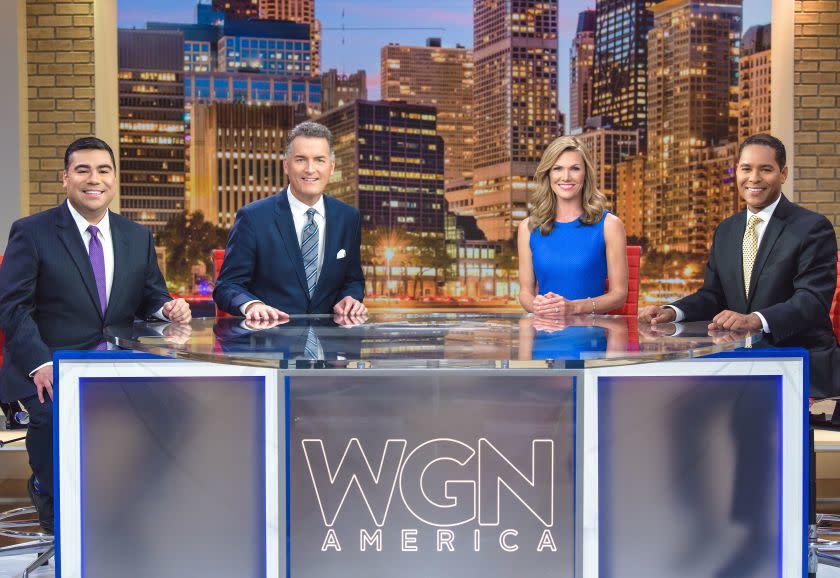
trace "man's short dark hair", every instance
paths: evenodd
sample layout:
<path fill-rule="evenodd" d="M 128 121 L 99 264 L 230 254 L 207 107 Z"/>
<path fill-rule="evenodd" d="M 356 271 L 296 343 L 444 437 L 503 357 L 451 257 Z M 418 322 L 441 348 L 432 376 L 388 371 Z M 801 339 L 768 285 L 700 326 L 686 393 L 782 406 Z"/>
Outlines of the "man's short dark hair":
<path fill-rule="evenodd" d="M 98 138 L 90 136 L 80 138 L 72 142 L 67 148 L 64 155 L 64 168 L 66 172 L 69 168 L 71 154 L 81 150 L 103 150 L 108 151 L 115 171 L 117 167 L 113 151 L 110 146 L 104 141 Z"/>
<path fill-rule="evenodd" d="M 784 145 L 781 140 L 771 135 L 762 133 L 758 133 L 750 136 L 742 142 L 739 148 L 739 159 L 745 147 L 751 145 L 758 145 L 770 147 L 775 151 L 775 159 L 780 169 L 784 169 L 786 165 L 786 150 Z"/>
<path fill-rule="evenodd" d="M 289 132 L 285 154 L 287 160 L 291 153 L 291 148 L 293 140 L 298 137 L 319 138 L 327 139 L 330 157 L 334 159 L 335 154 L 333 150 L 333 137 L 331 131 L 325 126 L 319 123 L 312 121 L 306 121 L 297 125 Z"/>

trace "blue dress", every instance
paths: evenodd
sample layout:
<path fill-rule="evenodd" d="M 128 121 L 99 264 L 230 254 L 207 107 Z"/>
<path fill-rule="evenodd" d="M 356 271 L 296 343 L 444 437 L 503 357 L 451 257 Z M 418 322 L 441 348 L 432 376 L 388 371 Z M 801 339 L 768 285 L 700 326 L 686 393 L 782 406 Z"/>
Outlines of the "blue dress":
<path fill-rule="evenodd" d="M 533 267 L 540 295 L 552 292 L 569 300 L 597 297 L 605 293 L 607 273 L 606 248 L 604 234 L 604 224 L 609 211 L 605 211 L 600 221 L 592 225 L 584 225 L 578 220 L 566 223 L 557 222 L 549 235 L 544 236 L 538 227 L 531 232 L 530 243 Z"/>
<path fill-rule="evenodd" d="M 532 360 L 552 359 L 556 360 L 573 359 L 582 359 L 582 353 L 596 352 L 601 353 L 606 352 L 607 344 L 607 333 L 604 328 L 595 326 L 571 326 L 559 331 L 552 332 L 540 330 L 536 332 L 532 348 Z"/>

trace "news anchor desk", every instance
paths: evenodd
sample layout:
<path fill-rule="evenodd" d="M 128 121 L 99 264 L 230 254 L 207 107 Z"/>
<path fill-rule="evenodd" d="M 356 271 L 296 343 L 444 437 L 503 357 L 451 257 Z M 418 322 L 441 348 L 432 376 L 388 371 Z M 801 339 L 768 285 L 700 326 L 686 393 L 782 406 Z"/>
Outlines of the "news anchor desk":
<path fill-rule="evenodd" d="M 108 328 L 108 339 L 123 350 L 56 354 L 57 575 L 67 578 L 220 576 L 317 578 L 458 576 L 463 577 L 799 577 L 805 569 L 805 387 L 802 350 L 741 349 L 757 338 L 723 332 L 709 337 L 704 324 L 668 325 L 658 335 L 623 317 L 582 317 L 563 325 L 514 314 L 373 315 L 362 325 L 342 327 L 326 316 L 300 317 L 270 329 L 250 331 L 239 318 L 195 319 L 189 327 L 141 324 Z"/>

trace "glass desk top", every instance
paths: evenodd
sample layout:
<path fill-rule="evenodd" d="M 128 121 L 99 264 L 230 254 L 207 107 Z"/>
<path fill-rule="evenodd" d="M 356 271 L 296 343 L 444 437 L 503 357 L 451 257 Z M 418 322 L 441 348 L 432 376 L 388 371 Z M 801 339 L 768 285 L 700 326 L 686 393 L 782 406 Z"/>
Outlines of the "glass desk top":
<path fill-rule="evenodd" d="M 583 316 L 554 320 L 527 315 L 478 313 L 422 313 L 406 314 L 374 313 L 362 321 L 325 315 L 293 316 L 284 322 L 250 326 L 242 317 L 198 318 L 187 324 L 145 323 L 107 327 L 105 333 L 108 341 L 120 347 L 167 357 L 284 369 L 331 368 L 430 368 L 453 367 L 501 368 L 580 368 L 639 363 L 701 356 L 746 346 L 760 340 L 760 335 L 707 330 L 707 322 L 651 325 L 638 323 L 635 317 L 607 316 Z"/>

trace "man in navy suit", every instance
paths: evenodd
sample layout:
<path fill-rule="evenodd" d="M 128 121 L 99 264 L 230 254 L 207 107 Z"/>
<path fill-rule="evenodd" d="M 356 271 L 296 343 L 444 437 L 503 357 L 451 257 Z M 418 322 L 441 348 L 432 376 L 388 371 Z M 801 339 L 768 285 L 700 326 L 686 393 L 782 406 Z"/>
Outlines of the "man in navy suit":
<path fill-rule="evenodd" d="M 323 193 L 335 168 L 332 135 L 326 127 L 314 122 L 304 122 L 290 131 L 283 164 L 289 179 L 289 186 L 275 195 L 252 203 L 239 210 L 230 234 L 223 263 L 214 292 L 214 299 L 221 309 L 252 321 L 285 319 L 290 314 L 331 313 L 356 317 L 365 314 L 363 277 L 360 259 L 361 221 L 358 210 Z"/>
<path fill-rule="evenodd" d="M 0 269 L 0 326 L 5 333 L 4 362 L 0 372 L 0 398 L 5 402 L 22 401 L 30 416 L 26 445 L 33 474 L 29 482 L 29 491 L 43 528 L 51 534 L 53 527 L 53 509 L 52 402 L 53 384 L 52 353 L 59 349 L 85 349 L 104 348 L 103 330 L 106 325 L 129 323 L 135 318 L 157 318 L 174 322 L 188 322 L 191 318 L 189 305 L 182 299 L 171 300 L 158 266 L 152 235 L 147 229 L 107 210 L 116 191 L 116 164 L 112 150 L 105 142 L 92 136 L 74 141 L 65 151 L 63 184 L 68 199 L 59 206 L 16 221 L 12 226 L 3 265 Z"/>
<path fill-rule="evenodd" d="M 654 324 L 684 321 L 710 320 L 709 329 L 744 330 L 764 333 L 760 346 L 801 347 L 811 350 L 811 397 L 831 397 L 840 395 L 840 352 L 832 329 L 829 311 L 837 279 L 837 243 L 833 226 L 825 217 L 789 201 L 780 191 L 788 173 L 785 148 L 782 142 L 770 135 L 756 134 L 741 143 L 735 181 L 748 209 L 725 219 L 715 231 L 702 287 L 696 292 L 670 305 L 645 307 L 639 314 L 640 321 Z"/>

